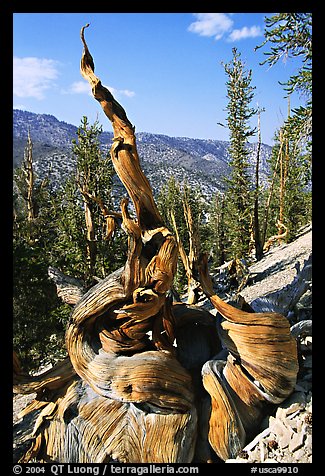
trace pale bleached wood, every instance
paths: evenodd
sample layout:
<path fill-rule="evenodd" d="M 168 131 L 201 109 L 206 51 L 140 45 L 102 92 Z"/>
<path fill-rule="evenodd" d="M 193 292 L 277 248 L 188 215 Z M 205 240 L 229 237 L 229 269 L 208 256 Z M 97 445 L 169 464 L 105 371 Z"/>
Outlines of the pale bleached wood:
<path fill-rule="evenodd" d="M 234 458 L 243 447 L 246 435 L 256 430 L 266 408 L 270 404 L 277 404 L 281 402 L 292 393 L 296 382 L 298 370 L 297 345 L 290 332 L 290 326 L 288 320 L 280 314 L 271 312 L 265 313 L 254 313 L 250 307 L 247 312 L 234 307 L 223 301 L 214 292 L 207 266 L 207 256 L 201 260 L 200 271 L 201 284 L 203 290 L 222 317 L 220 336 L 224 345 L 230 352 L 226 362 L 211 359 L 202 368 L 203 384 L 211 397 L 212 409 L 209 424 L 209 440 L 215 451 L 222 459 Z"/>
<path fill-rule="evenodd" d="M 244 445 L 246 434 L 237 410 L 233 402 L 224 379 L 223 370 L 226 362 L 220 361 L 208 361 L 202 368 L 203 383 L 211 398 L 211 415 L 209 421 L 209 442 L 219 457 L 224 460 L 235 457 Z"/>
<path fill-rule="evenodd" d="M 65 303 L 72 305 L 76 304 L 82 297 L 86 290 L 82 282 L 76 278 L 66 275 L 58 269 L 54 267 L 50 266 L 48 269 L 48 274 L 50 278 L 56 286 L 57 294 Z"/>

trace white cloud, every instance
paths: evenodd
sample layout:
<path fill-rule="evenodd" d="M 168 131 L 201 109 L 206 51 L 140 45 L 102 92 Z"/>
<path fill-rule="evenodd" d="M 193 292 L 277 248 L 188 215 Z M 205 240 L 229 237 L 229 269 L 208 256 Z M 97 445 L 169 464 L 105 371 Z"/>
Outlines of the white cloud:
<path fill-rule="evenodd" d="M 135 96 L 135 92 L 127 89 L 117 89 L 113 87 L 109 86 L 105 86 L 113 95 L 120 96 L 132 97 Z"/>
<path fill-rule="evenodd" d="M 229 16 L 233 14 L 219 13 L 195 13 L 194 15 L 198 20 L 190 24 L 188 31 L 195 33 L 201 36 L 213 37 L 217 40 L 220 40 L 224 35 L 228 35 L 227 41 L 237 41 L 249 38 L 253 38 L 264 35 L 260 26 L 253 26 L 249 27 L 245 26 L 240 29 L 233 29 L 234 22 Z"/>
<path fill-rule="evenodd" d="M 188 29 L 191 32 L 199 34 L 200 36 L 204 36 L 213 37 L 217 40 L 221 39 L 224 34 L 231 30 L 233 25 L 233 21 L 224 13 L 197 13 L 193 15 L 195 15 L 198 21 L 191 23 Z"/>
<path fill-rule="evenodd" d="M 240 29 L 234 29 L 230 34 L 228 38 L 228 41 L 237 41 L 248 38 L 253 38 L 264 35 L 263 34 L 262 30 L 259 26 L 255 26 L 249 27 L 246 26 Z"/>
<path fill-rule="evenodd" d="M 125 96 L 129 97 L 133 97 L 135 96 L 135 92 L 127 89 L 123 89 L 125 90 L 119 90 L 119 93 Z"/>
<path fill-rule="evenodd" d="M 63 91 L 64 94 L 85 94 L 92 95 L 91 88 L 88 82 L 84 81 L 77 81 L 72 83 L 68 90 Z"/>
<path fill-rule="evenodd" d="M 14 57 L 13 62 L 13 92 L 14 96 L 22 98 L 25 97 L 33 97 L 39 100 L 44 99 L 46 90 L 50 89 L 55 84 L 55 80 L 59 75 L 57 67 L 59 63 L 55 60 L 35 57 L 26 57 L 22 58 Z"/>
<path fill-rule="evenodd" d="M 92 95 L 91 88 L 88 82 L 86 81 L 77 81 L 73 83 L 72 83 L 68 90 L 63 91 L 64 94 L 87 94 Z M 135 96 L 135 92 L 132 91 L 127 89 L 117 89 L 113 87 L 109 86 L 104 86 L 114 95 L 119 96 L 123 95 L 124 96 L 131 97 Z"/>

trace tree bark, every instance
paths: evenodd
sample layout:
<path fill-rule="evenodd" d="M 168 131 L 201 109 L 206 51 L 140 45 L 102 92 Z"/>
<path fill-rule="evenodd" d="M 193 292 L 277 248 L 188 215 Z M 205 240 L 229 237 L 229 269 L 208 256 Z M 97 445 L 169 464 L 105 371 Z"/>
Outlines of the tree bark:
<path fill-rule="evenodd" d="M 27 143 L 26 147 L 24 151 L 24 158 L 23 165 L 22 169 L 25 176 L 25 180 L 27 189 L 26 193 L 27 215 L 28 223 L 35 219 L 34 200 L 34 177 L 33 160 L 32 149 L 33 151 L 33 146 L 30 135 L 30 131 L 28 129 L 28 136 Z"/>
<path fill-rule="evenodd" d="M 206 362 L 202 370 L 203 384 L 212 397 L 212 409 L 209 424 L 209 441 L 214 450 L 222 459 L 233 458 L 243 446 L 246 433 L 251 433 L 262 417 L 265 407 L 268 403 L 277 404 L 284 400 L 294 389 L 298 371 L 297 347 L 295 339 L 291 336 L 289 323 L 285 317 L 277 313 L 254 313 L 250 308 L 246 311 L 235 308 L 222 300 L 214 293 L 211 279 L 208 272 L 207 263 L 206 255 L 201 262 L 200 273 L 202 289 L 223 318 L 219 334 L 225 347 L 230 351 L 225 364 L 214 360 Z"/>
<path fill-rule="evenodd" d="M 56 286 L 57 292 L 58 297 L 60 297 L 64 303 L 72 305 L 76 304 L 82 297 L 86 290 L 83 283 L 75 278 L 66 275 L 56 268 L 50 266 L 48 269 L 48 274 L 50 278 Z"/>
<path fill-rule="evenodd" d="M 88 198 L 98 204 L 100 208 L 106 223 L 106 229 L 105 240 L 109 241 L 113 235 L 116 228 L 116 220 L 122 218 L 122 214 L 117 212 L 111 211 L 106 206 L 101 198 L 94 195 L 85 190 L 81 193 Z"/>
<path fill-rule="evenodd" d="M 198 266 L 200 251 L 200 240 L 198 227 L 193 218 L 193 213 L 188 198 L 187 191 L 185 188 L 183 202 L 184 214 L 188 232 L 189 238 L 189 253 L 188 257 L 189 267 L 189 272 L 187 272 L 188 282 L 188 304 L 196 304 L 198 301 L 198 294 L 200 286 L 200 282 L 198 280 Z"/>
<path fill-rule="evenodd" d="M 255 251 L 256 259 L 259 260 L 263 257 L 263 247 L 261 241 L 259 219 L 259 168 L 260 160 L 261 138 L 260 115 L 261 111 L 262 110 L 258 109 L 258 137 L 257 152 L 255 172 L 255 187 L 254 210 L 254 233 Z"/>
<path fill-rule="evenodd" d="M 276 162 L 273 173 L 272 180 L 266 205 L 265 208 L 264 220 L 263 227 L 262 239 L 263 249 L 265 244 L 267 232 L 268 222 L 268 218 L 271 202 L 273 195 L 274 185 L 282 152 L 283 146 L 282 133 L 280 136 L 280 143 L 279 150 Z"/>
<path fill-rule="evenodd" d="M 189 237 L 189 242 L 190 250 L 188 255 L 187 255 L 182 242 L 179 235 L 174 213 L 171 209 L 170 215 L 175 234 L 180 256 L 186 273 L 188 286 L 187 284 L 188 297 L 187 303 L 191 305 L 196 304 L 198 300 L 198 293 L 200 284 L 195 278 L 195 271 L 197 271 L 198 253 L 198 247 L 193 245 L 193 234 L 191 212 L 189 208 L 184 205 L 184 212 L 186 219 L 188 229 Z M 189 219 L 187 215 L 191 218 Z"/>
<path fill-rule="evenodd" d="M 81 73 L 91 84 L 94 97 L 100 102 L 104 112 L 112 123 L 114 134 L 111 156 L 116 172 L 125 186 L 135 207 L 136 219 L 130 217 L 127 198 L 121 201 L 122 226 L 128 235 L 128 254 L 125 267 L 113 273 L 91 288 L 75 305 L 66 334 L 66 344 L 75 377 L 70 378 L 69 385 L 58 393 L 59 400 L 45 406 L 34 431 L 36 438 L 33 448 L 26 456 L 27 460 L 35 454 L 46 460 L 74 461 L 75 453 L 79 453 L 78 462 L 97 462 L 109 457 L 124 462 L 152 461 L 165 462 L 191 461 L 194 455 L 197 419 L 191 376 L 175 357 L 172 345 L 174 338 L 174 319 L 166 293 L 171 287 L 176 268 L 178 249 L 175 238 L 164 225 L 153 198 L 151 187 L 141 168 L 137 152 L 134 128 L 128 119 L 124 110 L 94 74 L 94 64 L 85 41 L 83 27 L 81 34 L 84 50 L 81 62 Z M 81 446 L 71 439 L 76 430 L 63 415 L 72 411 L 87 425 L 88 433 L 83 432 L 82 427 L 77 425 Z M 90 451 L 89 444 L 91 437 L 89 431 L 94 432 L 100 444 Z M 95 421 L 95 409 L 106 418 L 106 426 Z M 89 405 L 79 396 L 87 393 L 93 395 Z M 114 439 L 113 421 L 120 422 Z M 162 431 L 156 439 L 156 425 Z M 184 441 L 182 432 L 187 432 L 188 438 Z M 47 441 L 47 445 L 41 445 L 41 441 Z M 138 435 L 135 441 L 134 432 Z"/>

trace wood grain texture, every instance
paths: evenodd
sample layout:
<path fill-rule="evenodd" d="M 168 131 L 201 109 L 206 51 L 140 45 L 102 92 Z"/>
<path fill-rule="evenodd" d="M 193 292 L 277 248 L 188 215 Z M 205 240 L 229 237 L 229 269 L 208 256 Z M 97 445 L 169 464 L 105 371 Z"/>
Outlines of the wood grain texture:
<path fill-rule="evenodd" d="M 219 457 L 223 460 L 236 457 L 238 453 L 244 445 L 246 434 L 237 410 L 233 402 L 223 375 L 223 369 L 226 362 L 218 361 L 209 361 L 202 367 L 202 374 L 204 387 L 211 396 L 211 413 L 209 421 L 209 442 Z"/>
<path fill-rule="evenodd" d="M 209 441 L 218 455 L 222 458 L 234 457 L 243 446 L 244 434 L 254 433 L 269 404 L 279 404 L 292 393 L 296 382 L 298 370 L 297 344 L 290 332 L 290 326 L 288 320 L 279 313 L 258 313 L 241 310 L 225 302 L 214 293 L 212 283 L 207 266 L 207 258 L 203 257 L 200 267 L 200 275 L 202 288 L 214 306 L 223 318 L 219 334 L 224 346 L 229 350 L 229 355 L 226 362 L 215 360 L 208 361 L 202 369 L 203 381 L 205 388 L 211 396 L 212 408 L 209 424 Z"/>

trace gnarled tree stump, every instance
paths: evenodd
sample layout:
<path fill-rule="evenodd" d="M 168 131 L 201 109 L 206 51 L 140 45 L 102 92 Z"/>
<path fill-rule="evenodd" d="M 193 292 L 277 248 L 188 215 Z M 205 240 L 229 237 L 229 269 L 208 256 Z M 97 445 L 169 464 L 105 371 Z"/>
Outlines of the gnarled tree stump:
<path fill-rule="evenodd" d="M 80 297 L 80 286 L 69 301 L 75 304 L 66 333 L 66 345 L 69 358 L 38 377 L 24 376 L 15 358 L 15 391 L 19 393 L 37 393 L 36 399 L 24 412 L 39 410 L 34 429 L 34 439 L 30 449 L 22 458 L 23 462 L 34 458 L 41 461 L 92 463 L 115 461 L 126 463 L 216 461 L 235 456 L 245 444 L 246 436 L 252 432 L 266 405 L 282 401 L 293 389 L 298 368 L 295 341 L 291 336 L 288 321 L 279 314 L 258 314 L 241 311 L 230 306 L 214 295 L 205 262 L 201 267 L 201 286 L 224 319 L 218 334 L 216 320 L 210 313 L 182 303 L 172 303 L 168 295 L 177 265 L 178 247 L 175 237 L 165 226 L 155 203 L 150 185 L 141 168 L 137 151 L 134 129 L 122 107 L 94 74 L 94 63 L 84 38 L 84 28 L 80 31 L 84 49 L 81 62 L 81 73 L 91 85 L 93 94 L 112 124 L 114 135 L 111 155 L 114 166 L 134 205 L 136 218 L 130 218 L 127 198 L 121 201 L 122 227 L 128 235 L 128 254 L 125 266 L 105 278 Z M 221 350 L 222 344 L 230 351 L 226 362 L 215 357 Z"/>

